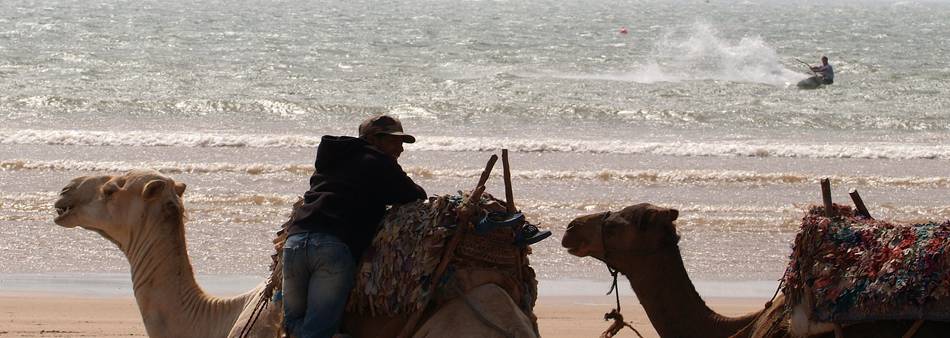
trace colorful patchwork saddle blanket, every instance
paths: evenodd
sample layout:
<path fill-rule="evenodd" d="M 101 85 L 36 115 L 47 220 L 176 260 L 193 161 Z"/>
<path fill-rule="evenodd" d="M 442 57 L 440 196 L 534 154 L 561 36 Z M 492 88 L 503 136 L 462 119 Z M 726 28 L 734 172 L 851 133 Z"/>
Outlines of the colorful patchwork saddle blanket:
<path fill-rule="evenodd" d="M 432 276 L 442 257 L 448 240 L 454 232 L 455 208 L 461 201 L 454 201 L 445 195 L 426 202 L 419 201 L 394 207 L 387 212 L 380 229 L 371 247 L 365 255 L 356 279 L 356 284 L 351 294 L 348 309 L 361 313 L 366 313 L 390 315 L 421 310 L 432 295 L 433 289 Z"/>
<path fill-rule="evenodd" d="M 532 312 L 534 303 L 521 300 L 536 299 L 536 281 L 533 271 L 528 265 L 527 252 L 514 244 L 514 232 L 509 228 L 500 228 L 485 234 L 467 233 L 456 248 L 445 274 L 438 280 L 433 276 L 445 253 L 448 242 L 458 229 L 456 222 L 456 211 L 467 197 L 461 192 L 457 195 L 445 195 L 394 207 L 387 211 L 371 247 L 364 256 L 347 307 L 349 312 L 391 316 L 421 311 L 434 298 L 449 299 L 487 280 L 505 289 L 527 314 Z M 477 218 L 486 214 L 488 205 L 499 205 L 491 195 L 483 194 Z"/>
<path fill-rule="evenodd" d="M 832 218 L 825 217 L 824 207 L 816 206 L 807 211 L 795 240 L 790 262 L 783 279 L 788 311 L 803 303 L 812 305 L 810 317 L 814 321 L 840 323 L 875 320 L 917 319 L 950 321 L 950 221 L 903 225 L 858 216 L 849 206 L 834 205 L 836 216 Z"/>

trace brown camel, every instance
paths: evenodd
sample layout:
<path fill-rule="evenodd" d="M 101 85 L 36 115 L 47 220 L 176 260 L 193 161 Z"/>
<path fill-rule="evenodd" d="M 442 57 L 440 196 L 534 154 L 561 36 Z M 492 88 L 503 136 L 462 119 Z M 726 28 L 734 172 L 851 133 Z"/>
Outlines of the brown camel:
<path fill-rule="evenodd" d="M 134 293 L 149 337 L 239 337 L 258 300 L 265 283 L 245 293 L 231 298 L 221 298 L 208 295 L 197 285 L 185 245 L 183 194 L 186 186 L 152 170 L 135 170 L 121 176 L 92 176 L 75 178 L 62 190 L 60 199 L 54 204 L 58 215 L 54 220 L 58 225 L 69 228 L 79 226 L 96 232 L 118 246 L 130 263 Z M 426 319 L 413 337 L 536 337 L 532 323 L 499 286 L 488 284 L 469 289 L 464 295 L 468 302 L 462 299 L 444 300 L 438 308 L 428 312 Z M 395 337 L 401 328 L 404 318 L 367 317 L 357 314 L 348 314 L 345 325 L 354 337 Z M 278 337 L 282 319 L 280 301 L 269 301 L 248 337 Z M 467 302 L 481 307 L 481 313 L 495 328 L 481 322 Z"/>
<path fill-rule="evenodd" d="M 636 293 L 652 324 L 661 337 L 696 338 L 739 337 L 792 337 L 788 330 L 788 319 L 784 312 L 784 298 L 780 295 L 769 307 L 757 312 L 736 318 L 725 317 L 716 313 L 707 306 L 696 291 L 684 267 L 678 244 L 678 237 L 674 223 L 678 216 L 678 210 L 658 207 L 648 204 L 638 204 L 624 208 L 618 212 L 606 212 L 581 216 L 571 222 L 561 243 L 571 254 L 581 257 L 589 256 L 605 262 L 625 275 Z M 902 337 L 912 325 L 913 321 L 878 321 L 845 326 L 842 335 L 849 338 Z M 926 322 L 913 337 L 950 337 L 950 323 Z M 822 332 L 808 337 L 835 337 L 834 332 Z"/>

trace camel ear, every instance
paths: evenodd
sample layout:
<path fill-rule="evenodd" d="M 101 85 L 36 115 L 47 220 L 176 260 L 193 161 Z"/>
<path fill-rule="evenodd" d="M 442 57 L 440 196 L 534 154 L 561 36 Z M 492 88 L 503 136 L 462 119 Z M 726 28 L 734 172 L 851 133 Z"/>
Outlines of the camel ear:
<path fill-rule="evenodd" d="M 674 209 L 660 208 L 653 209 L 649 218 L 649 221 L 654 224 L 670 224 L 678 218 L 678 210 Z"/>
<path fill-rule="evenodd" d="M 183 194 L 187 186 L 186 185 L 186 184 L 180 182 L 176 182 L 174 185 L 176 193 L 180 198 Z"/>
<path fill-rule="evenodd" d="M 647 225 L 649 225 L 652 220 L 653 209 L 651 204 L 646 203 L 642 203 L 631 206 L 629 206 L 623 209 L 618 213 L 609 217 L 607 221 L 615 221 L 614 218 L 617 218 L 633 226 L 639 230 L 645 230 Z"/>
<path fill-rule="evenodd" d="M 667 209 L 664 211 L 666 219 L 670 222 L 671 222 L 675 221 L 678 217 L 679 212 L 675 209 Z"/>
<path fill-rule="evenodd" d="M 162 180 L 152 180 L 145 185 L 142 195 L 145 200 L 150 200 L 159 197 L 166 186 L 166 182 Z"/>
<path fill-rule="evenodd" d="M 121 189 L 119 185 L 115 182 L 108 182 L 101 188 L 102 194 L 106 196 L 110 196 Z"/>

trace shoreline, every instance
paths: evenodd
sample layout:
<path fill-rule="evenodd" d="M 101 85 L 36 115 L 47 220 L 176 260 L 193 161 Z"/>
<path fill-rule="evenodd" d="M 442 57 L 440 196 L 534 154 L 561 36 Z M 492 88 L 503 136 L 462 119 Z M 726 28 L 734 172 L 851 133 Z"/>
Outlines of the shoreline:
<path fill-rule="evenodd" d="M 0 290 L 0 337 L 143 337 L 147 336 L 135 300 L 130 296 L 68 296 L 46 293 L 11 293 Z M 603 320 L 603 314 L 610 311 L 616 304 L 613 296 L 600 295 L 596 296 L 541 296 L 536 305 L 535 312 L 538 317 L 541 336 L 559 338 L 596 337 L 610 325 Z M 767 299 L 753 298 L 723 298 L 716 297 L 704 299 L 708 305 L 722 315 L 733 316 L 749 313 L 761 309 Z M 623 315 L 645 338 L 658 337 L 635 297 L 621 297 Z M 618 337 L 636 337 L 629 329 L 619 332 Z"/>
<path fill-rule="evenodd" d="M 131 280 L 127 272 L 117 273 L 0 273 L 0 295 L 13 296 L 53 294 L 69 297 L 110 297 L 119 298 L 132 296 Z M 694 285 L 698 293 L 704 298 L 751 299 L 765 299 L 771 297 L 778 285 L 778 281 L 717 281 L 693 280 Z M 538 292 L 539 298 L 587 296 L 594 297 L 605 295 L 610 286 L 611 279 L 605 274 L 596 279 L 584 279 L 568 278 L 539 280 Z M 228 296 L 240 294 L 256 286 L 266 277 L 262 276 L 240 275 L 196 275 L 199 286 L 208 293 L 215 296 Z M 618 284 L 621 297 L 632 296 L 633 292 L 625 278 L 621 277 Z"/>

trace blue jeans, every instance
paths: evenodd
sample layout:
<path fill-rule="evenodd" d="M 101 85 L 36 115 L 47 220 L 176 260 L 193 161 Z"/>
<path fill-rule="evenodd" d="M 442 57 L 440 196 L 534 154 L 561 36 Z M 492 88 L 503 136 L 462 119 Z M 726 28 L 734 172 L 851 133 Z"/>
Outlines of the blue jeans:
<path fill-rule="evenodd" d="M 285 320 L 284 324 L 287 331 L 297 338 L 323 337 L 330 338 L 338 331 L 349 293 L 354 284 L 355 264 L 347 245 L 335 236 L 321 233 L 308 232 L 290 235 L 284 245 L 283 254 L 283 296 Z"/>

